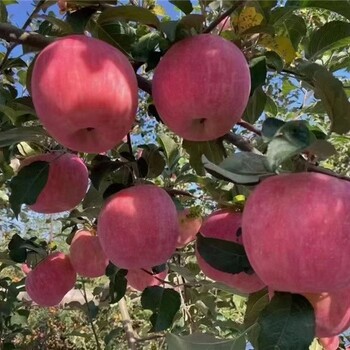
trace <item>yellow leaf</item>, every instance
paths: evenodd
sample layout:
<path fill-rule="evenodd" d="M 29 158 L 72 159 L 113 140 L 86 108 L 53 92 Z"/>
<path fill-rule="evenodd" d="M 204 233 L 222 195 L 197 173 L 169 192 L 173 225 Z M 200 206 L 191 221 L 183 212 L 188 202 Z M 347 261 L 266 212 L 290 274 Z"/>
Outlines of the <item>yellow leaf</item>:
<path fill-rule="evenodd" d="M 240 14 L 238 20 L 238 30 L 240 34 L 250 28 L 260 25 L 263 20 L 263 15 L 257 12 L 256 11 L 255 7 L 245 7 Z"/>
<path fill-rule="evenodd" d="M 166 15 L 165 9 L 161 6 L 160 5 L 156 5 L 152 8 L 151 13 L 152 11 L 155 15 L 164 16 Z"/>
<path fill-rule="evenodd" d="M 259 44 L 270 50 L 275 51 L 278 55 L 282 57 L 286 64 L 288 65 L 295 59 L 297 55 L 291 42 L 289 38 L 288 37 L 278 36 L 273 37 L 269 35 L 264 35 L 260 41 L 259 40 Z"/>

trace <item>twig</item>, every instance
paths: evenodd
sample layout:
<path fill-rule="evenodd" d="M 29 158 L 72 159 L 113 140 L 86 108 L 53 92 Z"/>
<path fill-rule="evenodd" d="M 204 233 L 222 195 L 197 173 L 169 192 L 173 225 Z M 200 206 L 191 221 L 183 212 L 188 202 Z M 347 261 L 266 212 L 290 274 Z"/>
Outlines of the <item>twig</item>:
<path fill-rule="evenodd" d="M 241 136 L 236 134 L 232 132 L 230 132 L 223 136 L 223 140 L 234 145 L 239 149 L 242 151 L 250 152 L 259 153 L 250 142 Z"/>
<path fill-rule="evenodd" d="M 129 349 L 132 350 L 137 350 L 137 346 L 136 344 L 137 340 L 133 329 L 132 324 L 125 299 L 126 298 L 122 298 L 118 303 L 119 309 L 121 314 L 123 326 L 126 334 Z"/>
<path fill-rule="evenodd" d="M 242 1 L 238 1 L 234 4 L 227 10 L 214 20 L 207 28 L 203 30 L 203 33 L 210 33 L 225 17 L 229 16 L 238 8 L 243 5 L 246 1 L 246 0 Z"/>
<path fill-rule="evenodd" d="M 256 128 L 251 124 L 243 120 L 242 120 L 236 124 L 256 134 L 257 135 L 261 136 L 262 135 L 260 130 Z"/>
<path fill-rule="evenodd" d="M 99 350 L 101 350 L 101 348 L 97 334 L 95 326 L 92 319 L 90 307 L 89 308 L 89 303 L 87 298 L 85 286 L 85 282 L 83 280 L 82 283 L 83 295 L 88 312 L 88 319 L 91 326 L 94 337 L 96 342 L 97 348 Z"/>

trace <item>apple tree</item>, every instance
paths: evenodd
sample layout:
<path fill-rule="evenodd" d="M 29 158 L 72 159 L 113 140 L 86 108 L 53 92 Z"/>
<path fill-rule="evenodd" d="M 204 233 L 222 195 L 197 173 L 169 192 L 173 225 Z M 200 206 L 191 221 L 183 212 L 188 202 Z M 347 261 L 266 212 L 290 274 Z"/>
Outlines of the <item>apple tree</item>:
<path fill-rule="evenodd" d="M 0 181 L 1 216 L 0 289 L 0 344 L 3 349 L 47 348 L 122 349 L 260 349 L 346 349 L 345 331 L 350 327 L 350 180 L 349 176 L 350 136 L 350 0 L 307 0 L 155 1 L 35 0 L 31 3 L 13 0 L 0 1 Z"/>

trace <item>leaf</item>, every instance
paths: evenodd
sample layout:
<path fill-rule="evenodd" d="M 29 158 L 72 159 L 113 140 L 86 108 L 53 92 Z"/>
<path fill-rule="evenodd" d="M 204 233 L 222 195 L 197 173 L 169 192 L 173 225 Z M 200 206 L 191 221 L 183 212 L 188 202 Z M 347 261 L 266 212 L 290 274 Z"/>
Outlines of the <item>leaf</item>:
<path fill-rule="evenodd" d="M 317 156 L 319 161 L 320 160 L 324 160 L 332 156 L 333 155 L 337 154 L 336 148 L 332 145 L 329 141 L 321 139 L 317 139 L 304 151 L 307 151 Z"/>
<path fill-rule="evenodd" d="M 193 11 L 193 7 L 191 1 L 187 0 L 170 0 L 169 2 L 175 6 L 179 9 L 184 13 L 187 15 L 191 13 Z"/>
<path fill-rule="evenodd" d="M 96 12 L 97 8 L 91 7 L 85 7 L 72 12 L 68 12 L 66 16 L 66 21 L 71 27 L 75 33 L 78 33 L 83 34 L 86 26 L 88 22 L 92 15 Z"/>
<path fill-rule="evenodd" d="M 127 284 L 126 273 L 127 275 L 127 270 L 121 269 L 115 273 L 110 276 L 109 277 L 110 281 L 109 286 L 109 290 L 110 304 L 112 304 L 116 303 L 121 299 L 123 298 L 126 292 Z"/>
<path fill-rule="evenodd" d="M 125 6 L 119 6 L 114 8 L 110 8 L 103 11 L 98 20 L 100 24 L 117 20 L 131 21 L 133 22 L 140 23 L 151 26 L 155 28 L 159 29 L 160 25 L 160 22 L 156 15 L 149 10 L 145 8 L 136 6 L 127 5 Z"/>
<path fill-rule="evenodd" d="M 266 115 L 271 116 L 276 116 L 278 112 L 278 108 L 276 104 L 272 98 L 268 96 L 266 96 L 266 98 L 265 111 Z"/>
<path fill-rule="evenodd" d="M 251 88 L 250 96 L 252 95 L 256 88 L 265 85 L 266 81 L 267 70 L 266 63 L 266 58 L 265 56 L 262 56 L 254 58 L 250 61 Z"/>
<path fill-rule="evenodd" d="M 158 147 L 154 145 L 145 145 L 143 148 L 142 152 L 141 157 L 140 159 L 144 159 L 147 165 L 147 172 L 146 176 L 150 178 L 154 178 L 157 177 L 162 174 L 163 171 L 165 167 L 165 161 Z"/>
<path fill-rule="evenodd" d="M 277 132 L 286 122 L 276 118 L 266 118 L 262 125 L 262 135 L 265 140 L 268 140 L 273 138 Z"/>
<path fill-rule="evenodd" d="M 338 21 L 334 21 L 327 23 L 320 28 L 315 31 L 311 34 L 309 42 L 305 50 L 306 54 L 306 58 L 314 59 L 321 56 L 325 51 L 332 50 L 349 45 L 350 41 L 350 23 L 346 22 Z"/>
<path fill-rule="evenodd" d="M 267 100 L 267 96 L 265 92 L 263 90 L 261 86 L 259 86 L 254 90 L 253 94 L 249 99 L 247 106 L 242 117 L 243 119 L 251 124 L 254 124 L 259 118 L 264 111 Z"/>
<path fill-rule="evenodd" d="M 248 328 L 255 324 L 261 312 L 269 303 L 269 298 L 268 291 L 265 289 L 260 291 L 250 294 L 247 301 L 246 306 L 246 311 L 244 317 L 244 325 L 247 329 Z"/>
<path fill-rule="evenodd" d="M 190 164 L 196 172 L 197 174 L 202 176 L 206 174 L 204 168 L 202 161 L 202 156 L 205 156 L 207 159 L 216 164 L 220 163 L 224 158 L 225 154 L 225 150 L 222 141 L 218 140 L 201 142 L 197 142 L 185 140 L 183 140 L 182 145 L 189 155 L 189 160 Z"/>
<path fill-rule="evenodd" d="M 306 24 L 303 18 L 299 16 L 293 14 L 289 16 L 288 16 L 284 22 L 284 25 L 288 32 L 288 35 L 291 42 L 292 43 L 295 50 L 298 51 L 298 47 L 300 42 L 307 32 L 307 29 Z"/>
<path fill-rule="evenodd" d="M 236 274 L 243 272 L 247 273 L 252 272 L 252 269 L 248 259 L 243 245 L 230 241 L 205 237 L 200 232 L 197 236 L 196 243 L 197 250 L 199 254 L 209 265 L 217 270 L 227 273 Z"/>
<path fill-rule="evenodd" d="M 241 339 L 241 344 L 238 343 L 238 339 L 219 339 L 212 335 L 204 333 L 194 333 L 190 335 L 185 336 L 181 336 L 174 334 L 168 333 L 166 336 L 166 341 L 168 350 L 244 350 L 246 347 L 246 342 L 243 336 Z"/>
<path fill-rule="evenodd" d="M 167 162 L 170 168 L 175 162 L 176 162 L 179 155 L 178 145 L 177 144 L 171 137 L 166 134 L 161 133 L 160 135 L 159 133 L 157 140 L 160 146 L 164 151 L 164 154 L 166 158 Z"/>
<path fill-rule="evenodd" d="M 174 318 L 176 314 L 180 308 L 181 304 L 181 299 L 179 293 L 172 289 L 160 287 L 161 286 L 154 286 L 146 288 L 142 293 L 141 298 L 141 304 L 144 309 L 150 309 L 153 313 L 150 318 L 152 325 L 152 332 L 159 332 L 165 330 L 171 326 Z"/>
<path fill-rule="evenodd" d="M 14 128 L 4 131 L 0 132 L 0 148 L 6 147 L 24 141 L 39 141 L 44 136 L 48 136 L 42 127 L 36 126 L 31 126 L 29 127 L 22 127 Z"/>
<path fill-rule="evenodd" d="M 2 23 L 6 23 L 7 21 L 8 14 L 7 9 L 5 4 L 1 1 L 0 4 L 0 22 Z"/>
<path fill-rule="evenodd" d="M 258 322 L 260 329 L 258 340 L 258 345 L 260 349 L 269 350 L 281 349 L 286 350 L 303 350 L 308 349 L 314 338 L 315 330 L 315 317 L 313 308 L 306 298 L 298 294 L 282 293 L 276 293 L 270 302 L 261 313 Z"/>
<path fill-rule="evenodd" d="M 46 184 L 48 179 L 49 173 L 49 163 L 44 161 L 36 161 L 22 168 L 15 177 L 13 177 L 10 183 L 11 193 L 9 200 L 12 210 L 17 218 L 20 211 L 21 205 L 24 204 L 30 205 L 35 203 L 42 190 Z"/>
<path fill-rule="evenodd" d="M 284 64 L 282 58 L 275 52 L 273 51 L 269 51 L 265 53 L 266 61 L 268 66 L 272 66 L 277 72 L 280 72 L 283 68 Z"/>
<path fill-rule="evenodd" d="M 190 14 L 181 18 L 176 27 L 176 39 L 179 40 L 184 38 L 190 35 L 193 35 L 193 31 L 195 31 L 195 33 L 201 33 L 203 29 L 203 25 L 205 21 L 205 17 L 203 15 L 197 14 Z"/>
<path fill-rule="evenodd" d="M 310 146 L 315 139 L 315 137 L 309 129 L 304 121 L 291 121 L 284 124 L 277 132 L 273 138 L 268 145 L 267 154 L 266 152 L 267 160 L 267 164 L 271 171 L 276 170 L 280 164 Z"/>
<path fill-rule="evenodd" d="M 251 6 L 246 6 L 241 12 L 238 19 L 238 29 L 239 33 L 242 33 L 246 31 L 250 28 L 260 25 L 263 20 L 263 16 L 262 14 L 257 12 L 255 7 Z"/>
<path fill-rule="evenodd" d="M 210 174 L 219 179 L 220 179 L 232 182 L 238 184 L 244 184 L 246 185 L 251 184 L 255 184 L 259 183 L 260 179 L 261 178 L 257 175 L 243 175 L 231 172 L 224 169 L 212 163 L 204 156 L 202 158 L 202 162 L 204 167 Z"/>
<path fill-rule="evenodd" d="M 61 35 L 73 34 L 73 29 L 70 24 L 53 16 L 49 15 L 40 15 L 39 18 L 43 18 L 44 19 L 48 22 L 50 23 L 59 30 Z M 39 31 L 41 34 L 45 34 L 43 33 Z"/>
<path fill-rule="evenodd" d="M 331 130 L 339 134 L 344 134 L 350 130 L 350 104 L 341 82 L 330 73 L 326 68 L 315 63 L 299 66 L 300 72 L 309 78 L 314 86 L 315 95 L 321 100 L 331 121 Z"/>

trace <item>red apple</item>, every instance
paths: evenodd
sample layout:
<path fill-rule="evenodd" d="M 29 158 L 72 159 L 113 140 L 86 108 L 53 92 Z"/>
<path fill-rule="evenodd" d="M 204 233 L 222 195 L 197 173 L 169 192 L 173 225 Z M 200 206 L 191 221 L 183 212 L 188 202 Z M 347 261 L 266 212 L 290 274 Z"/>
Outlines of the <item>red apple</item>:
<path fill-rule="evenodd" d="M 315 293 L 335 291 L 350 286 L 350 260 L 349 256 L 350 246 L 349 234 L 350 222 L 350 184 L 337 178 L 317 173 L 295 173 L 270 177 L 257 186 L 248 199 L 244 209 L 242 226 L 243 232 L 243 242 L 250 262 L 254 270 L 267 285 L 275 290 L 297 293 Z"/>
<path fill-rule="evenodd" d="M 218 210 L 205 219 L 200 230 L 202 235 L 206 237 L 225 240 L 242 244 L 242 238 L 237 235 L 237 231 L 241 226 L 242 214 L 228 210 Z M 205 261 L 200 255 L 196 247 L 196 255 L 199 266 L 205 275 L 218 282 L 221 282 L 243 293 L 252 293 L 262 289 L 266 286 L 258 277 L 255 273 L 249 274 L 243 272 L 236 274 L 225 273 L 214 268 L 207 263 Z"/>
<path fill-rule="evenodd" d="M 105 255 L 100 244 L 98 237 L 92 234 L 92 232 L 85 230 L 81 230 L 75 234 L 70 246 L 70 257 L 71 263 L 76 272 L 81 276 L 93 278 L 103 276 L 105 273 L 106 268 L 109 263 L 108 259 Z"/>
<path fill-rule="evenodd" d="M 332 337 L 338 335 L 350 327 L 350 288 L 348 288 L 328 293 L 325 292 L 316 294 L 310 293 L 303 294 L 310 302 L 314 306 L 316 321 L 316 336 L 321 337 Z"/>
<path fill-rule="evenodd" d="M 195 239 L 196 234 L 198 233 L 200 228 L 202 224 L 202 219 L 195 211 L 195 210 L 191 212 L 191 208 L 187 208 L 178 212 L 179 228 L 179 235 L 177 243 L 177 248 L 182 248 Z"/>
<path fill-rule="evenodd" d="M 132 126 L 136 112 L 138 100 L 138 89 L 135 73 L 127 58 L 117 49 L 102 41 L 82 35 L 70 35 L 57 40 L 48 46 L 39 54 L 34 65 L 31 83 L 31 90 L 34 106 L 40 120 L 50 135 L 65 147 L 81 152 L 96 153 L 104 152 L 112 148 L 119 143 Z"/>
<path fill-rule="evenodd" d="M 337 350 L 339 347 L 339 342 L 340 344 L 339 337 L 340 336 L 335 336 L 333 337 L 319 338 L 319 341 L 321 345 L 322 345 L 325 350 Z"/>
<path fill-rule="evenodd" d="M 76 274 L 71 264 L 68 256 L 60 252 L 56 252 L 51 254 L 42 261 L 27 275 L 25 283 L 26 290 L 30 298 L 39 305 L 48 307 L 58 305 L 66 293 L 74 287 L 76 280 Z"/>
<path fill-rule="evenodd" d="M 56 213 L 71 210 L 79 204 L 85 196 L 88 186 L 88 171 L 85 164 L 78 156 L 71 154 L 66 154 L 55 152 L 30 157 L 22 161 L 21 168 L 22 168 L 36 161 L 45 161 L 49 163 L 49 173 L 47 182 L 38 197 L 35 203 L 29 206 L 31 210 L 41 213 Z"/>
<path fill-rule="evenodd" d="M 156 278 L 163 280 L 166 278 L 168 272 L 169 271 L 165 270 L 158 274 L 154 275 L 149 274 L 143 270 L 141 269 L 135 269 L 133 270 L 128 270 L 127 276 L 126 277 L 128 281 L 129 286 L 135 289 L 135 290 L 142 291 L 146 288 L 152 286 L 157 286 L 162 284 L 163 283 Z M 145 270 L 150 271 L 151 271 L 151 268 Z"/>
<path fill-rule="evenodd" d="M 109 198 L 100 213 L 98 220 L 98 226 L 97 230 L 101 245 L 107 257 L 116 265 L 121 268 L 128 269 L 136 269 L 153 267 L 164 263 L 169 259 L 175 250 L 179 233 L 176 207 L 166 191 L 154 185 L 147 185 L 137 185 L 120 191 Z"/>
<path fill-rule="evenodd" d="M 251 81 L 249 68 L 243 53 L 233 43 L 213 34 L 201 34 L 180 41 L 172 46 L 159 63 L 154 72 L 152 94 L 156 108 L 163 122 L 174 132 L 185 139 L 195 141 L 205 141 L 212 140 L 224 135 L 240 120 L 249 99 Z"/>

